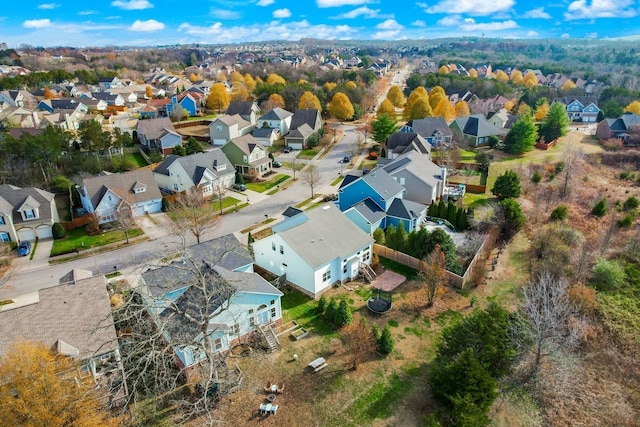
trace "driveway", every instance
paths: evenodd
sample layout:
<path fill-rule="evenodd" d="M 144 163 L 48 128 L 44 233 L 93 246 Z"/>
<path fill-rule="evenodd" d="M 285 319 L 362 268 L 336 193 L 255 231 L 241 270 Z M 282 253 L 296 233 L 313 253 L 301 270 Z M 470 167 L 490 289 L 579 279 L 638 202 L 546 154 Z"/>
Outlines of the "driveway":
<path fill-rule="evenodd" d="M 21 272 L 34 270 L 50 266 L 49 265 L 49 259 L 53 243 L 53 239 L 39 239 L 37 245 L 32 241 L 32 249 L 33 257 L 31 260 L 31 256 L 16 257 L 12 262 L 13 272 Z"/>
<path fill-rule="evenodd" d="M 136 218 L 136 223 L 151 240 L 166 236 L 171 233 L 173 226 L 173 221 L 163 212 L 144 215 Z"/>

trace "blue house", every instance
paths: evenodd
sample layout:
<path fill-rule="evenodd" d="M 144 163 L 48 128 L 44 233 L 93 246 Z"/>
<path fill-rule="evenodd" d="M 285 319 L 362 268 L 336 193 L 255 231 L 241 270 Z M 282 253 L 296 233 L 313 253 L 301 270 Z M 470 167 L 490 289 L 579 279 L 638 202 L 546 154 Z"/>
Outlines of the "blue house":
<path fill-rule="evenodd" d="M 280 300 L 283 293 L 253 271 L 253 259 L 246 248 L 231 234 L 216 239 L 187 248 L 182 258 L 169 265 L 147 271 L 142 274 L 138 288 L 147 310 L 156 323 L 161 326 L 164 335 L 171 346 L 188 380 L 197 377 L 198 364 L 204 360 L 203 347 L 206 343 L 201 326 L 206 322 L 213 353 L 225 353 L 252 333 L 276 335 L 272 328 L 282 323 L 282 312 Z M 278 343 L 276 338 L 270 342 Z"/>
<path fill-rule="evenodd" d="M 196 99 L 197 94 L 188 92 L 182 92 L 171 97 L 171 102 L 166 105 L 167 115 L 170 116 L 175 109 L 178 104 L 181 107 L 187 112 L 189 116 L 194 116 L 198 114 L 199 108 L 199 100 Z"/>
<path fill-rule="evenodd" d="M 600 110 L 597 105 L 595 97 L 584 96 L 582 97 L 569 97 L 557 98 L 552 101 L 563 104 L 570 119 L 574 122 L 596 123 Z"/>
<path fill-rule="evenodd" d="M 395 178 L 382 168 L 374 168 L 371 172 L 360 175 L 361 172 L 347 175 L 343 181 L 338 191 L 338 205 L 341 211 L 364 231 L 370 234 L 377 228 L 385 229 L 390 225 L 398 226 L 401 222 L 407 232 L 414 230 L 426 216 L 426 205 L 403 199 L 406 190 Z"/>

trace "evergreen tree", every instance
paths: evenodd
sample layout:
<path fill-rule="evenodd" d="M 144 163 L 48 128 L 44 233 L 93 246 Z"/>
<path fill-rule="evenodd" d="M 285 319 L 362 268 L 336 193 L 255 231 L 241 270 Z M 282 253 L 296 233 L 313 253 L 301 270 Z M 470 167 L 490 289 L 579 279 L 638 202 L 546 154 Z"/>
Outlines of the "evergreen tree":
<path fill-rule="evenodd" d="M 394 340 L 389 327 L 387 323 L 383 329 L 380 335 L 377 340 L 378 347 L 378 351 L 383 354 L 389 354 L 393 351 L 395 344 Z"/>
<path fill-rule="evenodd" d="M 318 302 L 317 309 L 320 314 L 323 314 L 328 304 L 326 296 L 322 295 Z"/>
<path fill-rule="evenodd" d="M 373 237 L 376 244 L 377 243 L 383 245 L 385 244 L 385 235 L 384 230 L 380 228 L 376 228 L 373 233 Z"/>
<path fill-rule="evenodd" d="M 540 127 L 540 136 L 544 137 L 544 141 L 548 143 L 566 134 L 567 132 L 570 121 L 565 109 L 564 105 L 558 102 L 554 102 L 551 106 L 547 115 Z"/>
<path fill-rule="evenodd" d="M 538 137 L 536 127 L 532 116 L 526 113 L 515 122 L 505 138 L 505 151 L 512 154 L 520 155 L 533 150 Z"/>
<path fill-rule="evenodd" d="M 371 125 L 372 129 L 372 133 L 373 139 L 377 142 L 384 144 L 387 140 L 389 136 L 397 130 L 397 125 L 395 120 L 390 115 L 386 114 L 381 114 L 377 119 L 372 121 Z"/>
<path fill-rule="evenodd" d="M 445 218 L 450 222 L 450 223 L 455 225 L 457 213 L 457 208 L 453 202 L 454 201 L 449 201 L 447 205 L 447 209 Z"/>
<path fill-rule="evenodd" d="M 502 223 L 502 235 L 509 238 L 516 234 L 525 224 L 525 218 L 520 205 L 515 199 L 504 199 L 499 204 L 501 209 Z"/>
<path fill-rule="evenodd" d="M 331 299 L 327 305 L 325 310 L 324 312 L 325 318 L 335 323 L 336 317 L 338 310 L 338 304 L 335 298 L 331 298 Z"/>
<path fill-rule="evenodd" d="M 406 234 L 404 226 L 402 222 L 400 222 L 397 227 L 393 227 L 393 223 L 389 228 L 393 228 L 390 232 L 388 229 L 385 238 L 386 242 L 386 246 L 392 249 L 402 252 L 406 250 Z"/>
<path fill-rule="evenodd" d="M 491 191 L 499 200 L 511 198 L 519 198 L 521 193 L 520 179 L 516 172 L 511 170 L 507 170 L 496 179 L 494 186 Z"/>
<path fill-rule="evenodd" d="M 345 300 L 341 300 L 338 307 L 335 318 L 335 324 L 339 327 L 343 327 L 348 325 L 353 321 L 352 313 L 350 308 Z"/>
<path fill-rule="evenodd" d="M 594 206 L 591 212 L 591 214 L 599 218 L 605 216 L 607 212 L 607 203 L 605 198 L 603 198 Z"/>
<path fill-rule="evenodd" d="M 194 137 L 190 137 L 184 147 L 187 155 L 203 152 L 204 152 L 204 150 L 202 146 Z"/>
<path fill-rule="evenodd" d="M 184 146 L 182 145 L 177 145 L 173 147 L 172 154 L 179 156 L 181 156 L 181 157 L 186 155 L 186 150 Z"/>

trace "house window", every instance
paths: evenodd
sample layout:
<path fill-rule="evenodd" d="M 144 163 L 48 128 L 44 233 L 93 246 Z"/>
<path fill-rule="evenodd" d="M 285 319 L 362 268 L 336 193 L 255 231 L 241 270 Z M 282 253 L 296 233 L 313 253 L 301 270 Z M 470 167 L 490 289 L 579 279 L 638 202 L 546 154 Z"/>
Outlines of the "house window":
<path fill-rule="evenodd" d="M 176 183 L 173 184 L 174 190 L 175 191 L 179 191 L 178 186 L 178 184 Z"/>
<path fill-rule="evenodd" d="M 272 242 L 272 250 L 275 251 L 276 251 L 276 246 L 275 242 Z"/>
<path fill-rule="evenodd" d="M 279 250 L 281 254 L 284 254 L 284 250 L 283 245 L 280 245 Z"/>
<path fill-rule="evenodd" d="M 217 352 L 218 351 L 222 349 L 222 339 L 220 338 L 214 340 L 214 348 Z"/>
<path fill-rule="evenodd" d="M 222 127 L 221 125 L 217 125 L 216 127 L 216 131 L 220 132 L 222 131 Z"/>
<path fill-rule="evenodd" d="M 10 242 L 11 240 L 9 234 L 5 232 L 1 232 L 3 233 L 0 233 L 0 241 L 5 242 Z"/>
<path fill-rule="evenodd" d="M 243 162 L 246 163 L 248 162 L 248 158 L 245 154 L 243 157 Z"/>
<path fill-rule="evenodd" d="M 36 218 L 34 210 L 25 210 L 24 212 L 26 220 L 27 219 L 32 219 Z"/>
<path fill-rule="evenodd" d="M 326 282 L 330 280 L 331 278 L 331 271 L 329 270 L 325 272 L 324 271 L 322 278 L 323 282 Z"/>
<path fill-rule="evenodd" d="M 217 166 L 216 169 L 218 171 L 226 170 L 226 164 L 224 164 Z"/>
<path fill-rule="evenodd" d="M 6 224 L 5 218 L 2 216 L 0 216 L 0 225 L 2 225 Z"/>
<path fill-rule="evenodd" d="M 366 261 L 370 259 L 370 253 L 371 252 L 368 251 L 364 252 L 362 259 L 364 261 Z"/>
<path fill-rule="evenodd" d="M 254 311 L 253 309 L 249 309 L 248 311 L 249 317 L 249 323 L 250 327 L 254 327 L 255 325 Z"/>
<path fill-rule="evenodd" d="M 270 315 L 273 319 L 274 318 L 277 316 L 277 312 L 276 307 L 272 307 L 270 310 Z"/>
<path fill-rule="evenodd" d="M 343 267 L 343 274 L 346 274 L 347 272 L 347 267 L 346 263 Z"/>
<path fill-rule="evenodd" d="M 405 184 L 405 179 L 404 177 L 400 177 L 399 182 L 400 184 L 404 186 Z"/>
<path fill-rule="evenodd" d="M 240 333 L 240 325 L 237 323 L 233 325 L 231 329 L 231 334 L 234 335 L 239 335 Z"/>

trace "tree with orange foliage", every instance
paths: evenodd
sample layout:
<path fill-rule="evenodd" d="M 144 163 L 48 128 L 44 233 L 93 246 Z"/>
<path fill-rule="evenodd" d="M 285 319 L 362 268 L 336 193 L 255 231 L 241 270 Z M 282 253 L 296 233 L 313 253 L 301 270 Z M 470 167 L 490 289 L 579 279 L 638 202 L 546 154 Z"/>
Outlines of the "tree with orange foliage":
<path fill-rule="evenodd" d="M 509 76 L 502 70 L 498 70 L 495 74 L 495 77 L 497 80 L 505 82 L 509 80 Z"/>
<path fill-rule="evenodd" d="M 53 354 L 49 348 L 42 343 L 18 342 L 11 345 L 8 353 L 0 359 L 0 417 L 4 426 L 46 426 L 55 427 L 76 426 L 97 427 L 118 425 L 117 420 L 110 417 L 100 403 L 101 397 L 93 386 L 77 382 L 79 367 L 76 361 L 69 357 Z"/>
<path fill-rule="evenodd" d="M 569 79 L 562 85 L 561 90 L 564 91 L 574 89 L 576 88 L 576 84 L 571 80 Z"/>
<path fill-rule="evenodd" d="M 44 88 L 44 93 L 43 95 L 45 99 L 52 99 L 55 97 L 53 93 L 49 87 L 48 86 Z"/>
<path fill-rule="evenodd" d="M 472 68 L 468 73 L 470 78 L 478 78 L 478 71 L 474 68 Z"/>
<path fill-rule="evenodd" d="M 150 99 L 153 97 L 153 91 L 151 86 L 147 85 L 145 89 L 145 98 Z"/>
<path fill-rule="evenodd" d="M 269 96 L 268 101 L 272 107 L 273 108 L 277 107 L 282 108 L 284 108 L 285 104 L 285 102 L 283 98 L 280 94 L 276 93 L 274 93 Z"/>

